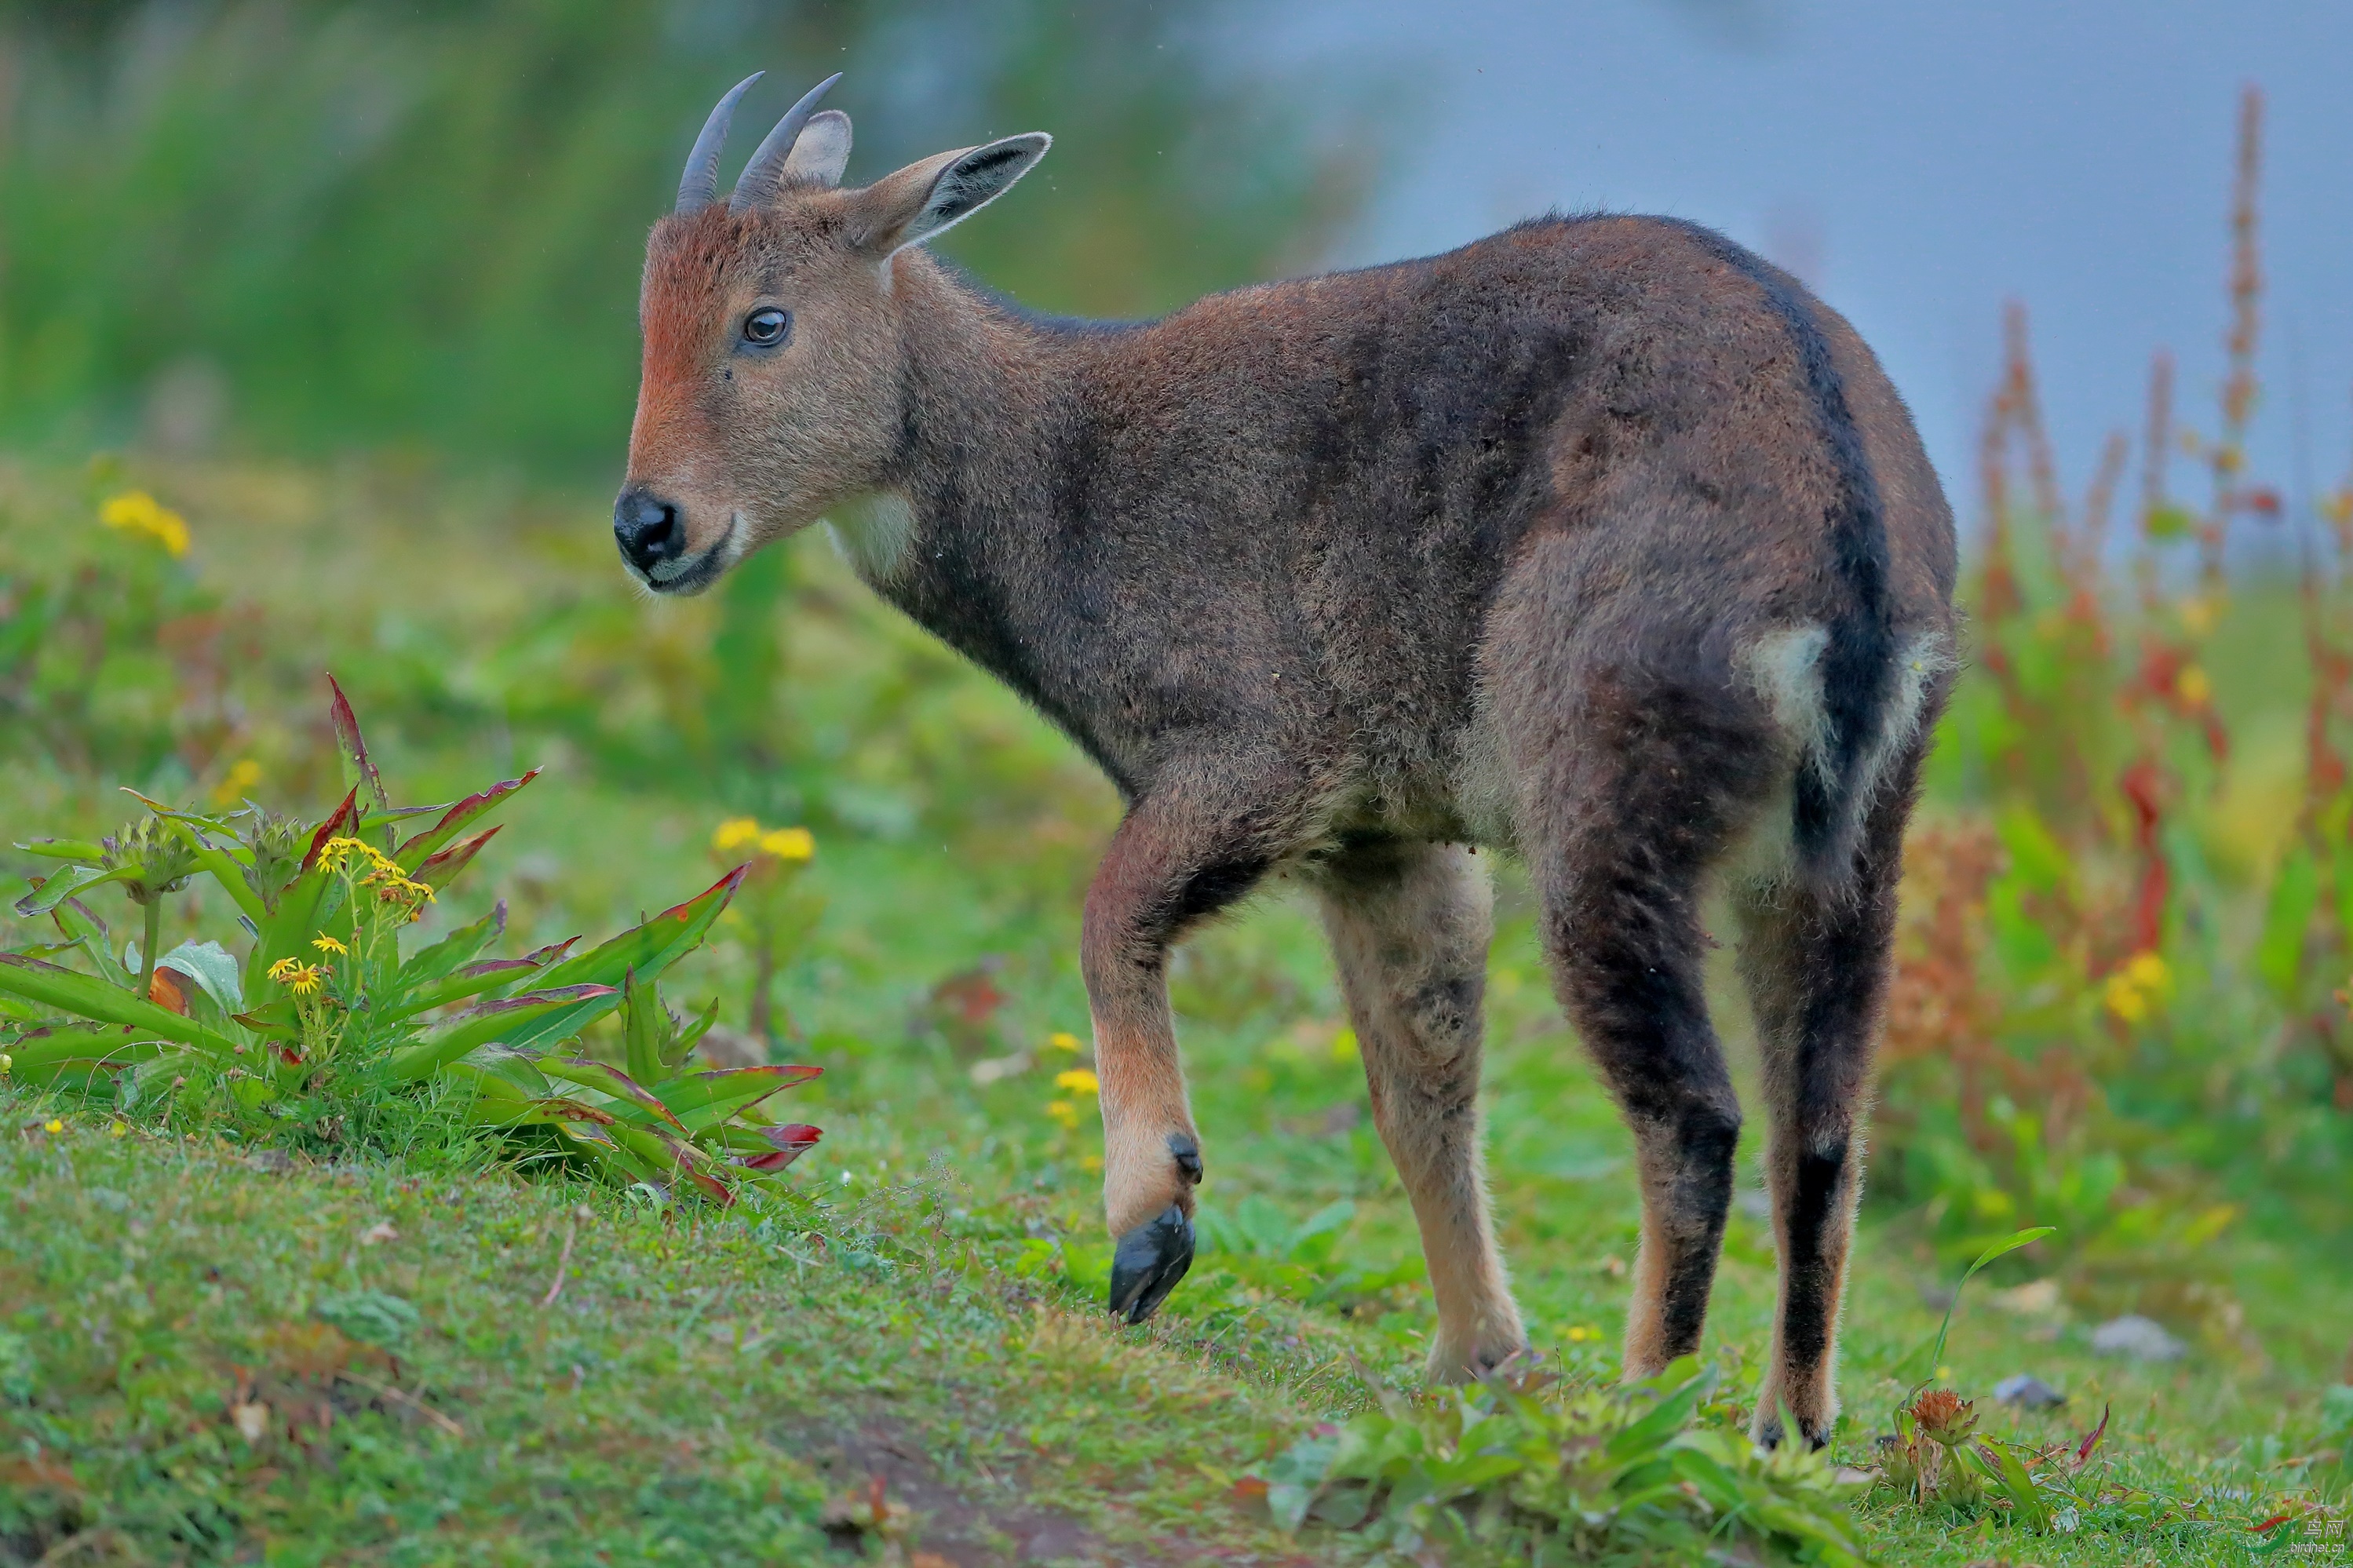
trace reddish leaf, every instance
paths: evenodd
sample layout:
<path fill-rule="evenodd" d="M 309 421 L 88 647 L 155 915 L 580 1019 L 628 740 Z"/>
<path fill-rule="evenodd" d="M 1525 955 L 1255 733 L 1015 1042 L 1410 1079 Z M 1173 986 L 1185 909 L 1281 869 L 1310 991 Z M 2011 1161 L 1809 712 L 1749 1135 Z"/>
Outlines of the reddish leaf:
<path fill-rule="evenodd" d="M 2275 1515 L 2264 1521 L 2250 1528 L 2253 1533 L 2266 1533 L 2296 1517 L 2294 1513 L 2284 1512 Z"/>
<path fill-rule="evenodd" d="M 769 1152 L 740 1158 L 736 1163 L 747 1168 L 763 1172 L 781 1170 L 821 1141 L 821 1130 L 809 1124 L 791 1124 L 784 1126 L 752 1130 L 776 1146 Z"/>
<path fill-rule="evenodd" d="M 390 811 L 390 802 L 379 774 L 368 754 L 356 718 L 340 685 L 330 673 L 328 679 L 332 697 L 331 714 L 340 750 L 358 775 L 353 793 L 364 787 L 376 811 Z"/>
<path fill-rule="evenodd" d="M 580 940 L 578 934 L 557 942 L 547 944 L 523 955 L 522 961 L 536 966 L 551 965 L 563 960 L 567 956 L 571 947 Z"/>
<path fill-rule="evenodd" d="M 539 776 L 540 770 L 534 769 L 517 779 L 504 781 L 452 805 L 436 824 L 402 845 L 394 858 L 404 867 L 414 868 L 415 864 L 455 837 L 459 830 Z"/>
<path fill-rule="evenodd" d="M 540 964 L 527 958 L 480 961 L 464 966 L 451 978 L 461 979 L 479 978 L 498 973 L 531 972 L 539 968 Z"/>
<path fill-rule="evenodd" d="M 551 1004 L 589 999 L 615 994 L 615 988 L 589 984 L 528 992 L 513 997 L 486 1002 L 466 1010 L 448 1021 L 453 1024 L 487 1016 Z"/>
<path fill-rule="evenodd" d="M 334 812 L 316 831 L 301 867 L 302 873 L 311 870 L 328 842 L 336 837 L 349 836 L 357 826 L 359 816 L 356 805 L 357 790 L 355 786 Z"/>
<path fill-rule="evenodd" d="M 185 1017 L 189 1013 L 188 992 L 192 984 L 190 978 L 171 968 L 158 965 L 151 975 L 148 991 L 148 1000 Z"/>
<path fill-rule="evenodd" d="M 2104 1403 L 2103 1415 L 2101 1421 L 2082 1441 L 2074 1452 L 2074 1467 L 2079 1469 L 2088 1463 L 2108 1425 L 2110 1416 L 2110 1406 Z"/>
<path fill-rule="evenodd" d="M 495 825 L 481 833 L 425 859 L 414 873 L 416 879 L 437 890 L 447 886 L 501 828 L 503 825 Z"/>

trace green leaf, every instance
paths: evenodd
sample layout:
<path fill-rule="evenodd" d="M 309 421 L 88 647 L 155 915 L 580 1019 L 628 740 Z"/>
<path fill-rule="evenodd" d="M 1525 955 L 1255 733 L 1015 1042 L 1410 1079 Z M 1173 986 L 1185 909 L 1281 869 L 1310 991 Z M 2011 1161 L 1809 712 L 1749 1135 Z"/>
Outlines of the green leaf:
<path fill-rule="evenodd" d="M 2032 890 L 2046 891 L 2061 888 L 2073 879 L 2073 868 L 2067 852 L 2031 807 L 2019 804 L 2003 810 L 1997 819 L 1997 833 L 2010 858 L 2010 872 Z"/>
<path fill-rule="evenodd" d="M 548 1076 L 597 1089 L 611 1097 L 622 1109 L 618 1113 L 626 1121 L 641 1124 L 665 1123 L 681 1136 L 691 1136 L 689 1129 L 662 1100 L 627 1074 L 609 1064 L 585 1058 L 565 1059 L 543 1059 L 540 1065 Z"/>
<path fill-rule="evenodd" d="M 694 948 L 741 885 L 749 868 L 738 867 L 695 898 L 667 910 L 595 949 L 555 966 L 542 978 L 549 985 L 592 983 L 618 986 L 632 969 L 643 981 L 656 980 L 675 960 Z"/>
<path fill-rule="evenodd" d="M 622 1005 L 626 1068 L 629 1077 L 640 1085 L 655 1085 L 666 1075 L 661 1050 L 674 1028 L 659 999 L 657 984 L 638 984 L 633 969 L 624 973 Z"/>
<path fill-rule="evenodd" d="M 167 1039 L 227 1054 L 236 1043 L 217 1032 L 94 977 L 16 954 L 0 954 L 0 989 L 61 1009 L 89 1020 L 126 1026 Z"/>
<path fill-rule="evenodd" d="M 41 1074 L 69 1064 L 110 1064 L 134 1061 L 158 1048 L 121 1026 L 79 1023 L 54 1026 L 34 1030 L 7 1047 L 13 1060 L 12 1074 L 37 1082 Z"/>
<path fill-rule="evenodd" d="M 2304 963 L 2307 934 L 2321 895 L 2319 868 L 2308 847 L 2298 843 L 2284 858 L 2274 883 L 2263 925 L 2253 956 L 2255 971 L 2283 1000 L 2294 1002 Z"/>
<path fill-rule="evenodd" d="M 81 945 L 106 981 L 127 991 L 135 984 L 118 960 L 107 925 L 78 900 L 69 899 L 52 910 L 52 919 L 65 936 Z"/>
<path fill-rule="evenodd" d="M 2197 514 L 2179 503 L 2165 502 L 2150 508 L 2144 513 L 2143 523 L 2145 535 L 2152 541 L 2164 542 L 2188 537 L 2199 529 L 2200 520 Z"/>
<path fill-rule="evenodd" d="M 446 978 L 473 961 L 483 947 L 502 933 L 508 918 L 505 903 L 501 899 L 490 913 L 469 924 L 451 931 L 439 941 L 416 952 L 400 967 L 396 981 L 397 988 L 405 994 L 423 984 Z"/>
<path fill-rule="evenodd" d="M 419 1047 L 395 1058 L 396 1070 L 410 1077 L 425 1077 L 439 1060 L 454 1059 L 472 1045 L 496 1038 L 515 1050 L 554 1045 L 576 1036 L 583 1027 L 618 1005 L 621 984 L 632 972 L 649 982 L 697 945 L 739 887 L 746 868 L 739 868 L 702 893 L 586 953 L 559 963 L 535 977 L 542 993 L 578 985 L 601 987 L 578 1001 L 478 1037 L 446 1055 Z"/>
<path fill-rule="evenodd" d="M 2011 1501 L 2018 1520 L 2039 1531 L 2047 1531 L 2051 1523 L 2051 1511 L 2048 1503 L 2010 1447 L 1996 1440 L 1979 1438 L 1975 1445 L 1990 1462 L 1993 1478 Z"/>
<path fill-rule="evenodd" d="M 17 843 L 15 847 L 23 851 L 46 858 L 95 863 L 103 859 L 105 852 L 102 846 L 93 841 L 73 840 L 55 837 Z"/>
<path fill-rule="evenodd" d="M 423 986 L 385 1009 L 385 1016 L 389 1021 L 399 1021 L 431 1009 L 512 985 L 537 973 L 543 965 L 527 959 L 489 960 L 470 964 L 439 982 Z"/>
<path fill-rule="evenodd" d="M 267 907 L 246 876 L 245 867 L 221 847 L 214 845 L 199 832 L 195 821 L 175 814 L 164 817 L 167 826 L 194 854 L 199 864 L 231 898 L 247 917 L 259 924 L 268 917 Z"/>
<path fill-rule="evenodd" d="M 1957 1285 L 1941 1323 L 1927 1362 L 1927 1374 L 1902 1402 L 1908 1406 L 1914 1395 L 1935 1376 L 1935 1369 L 1941 1364 L 1949 1328 L 1964 1287 L 1979 1271 L 2003 1256 L 2055 1233 L 2056 1226 L 2043 1226 L 2016 1232 L 1989 1245 L 1970 1266 Z"/>
<path fill-rule="evenodd" d="M 619 993 L 610 985 L 577 984 L 540 990 L 472 1008 L 421 1041 L 394 1055 L 389 1065 L 395 1078 L 412 1080 L 425 1078 L 479 1047 L 496 1039 L 514 1049 L 550 1018 L 571 1016 L 584 1006 L 607 1011 Z"/>
<path fill-rule="evenodd" d="M 1662 1447 L 1686 1422 L 1703 1396 L 1712 1389 L 1715 1379 L 1712 1370 L 1702 1372 L 1696 1357 L 1684 1356 L 1645 1382 L 1663 1394 L 1653 1409 L 1619 1432 L 1608 1444 L 1605 1451 L 1612 1460 L 1624 1463 L 1642 1457 Z"/>
<path fill-rule="evenodd" d="M 29 919 L 52 912 L 61 902 L 91 888 L 129 879 L 136 868 L 126 867 L 109 869 L 89 865 L 72 865 L 47 878 L 37 889 L 18 900 L 14 907 L 18 916 Z"/>
<path fill-rule="evenodd" d="M 225 1014 L 235 1015 L 244 1008 L 237 961 L 216 942 L 208 941 L 203 942 L 185 942 L 158 959 L 157 967 L 170 967 L 195 981 Z"/>
<path fill-rule="evenodd" d="M 652 1087 L 652 1093 L 675 1114 L 686 1131 L 699 1134 L 779 1092 L 818 1077 L 823 1069 L 808 1066 L 770 1065 L 706 1071 L 672 1077 Z"/>
<path fill-rule="evenodd" d="M 687 1060 L 694 1047 L 714 1025 L 720 1005 L 719 997 L 714 996 L 703 1011 L 692 1023 L 679 1030 L 661 1055 L 662 1063 L 666 1068 L 676 1068 Z"/>

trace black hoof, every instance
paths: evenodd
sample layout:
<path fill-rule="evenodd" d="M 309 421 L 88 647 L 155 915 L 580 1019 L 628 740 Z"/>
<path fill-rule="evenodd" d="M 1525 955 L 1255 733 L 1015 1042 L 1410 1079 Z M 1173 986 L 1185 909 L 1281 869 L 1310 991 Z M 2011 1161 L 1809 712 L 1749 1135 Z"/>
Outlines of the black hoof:
<path fill-rule="evenodd" d="M 1110 1311 L 1132 1324 L 1147 1321 L 1188 1270 L 1196 1250 L 1193 1224 L 1179 1206 L 1173 1203 L 1157 1218 L 1125 1234 L 1118 1239 L 1113 1265 L 1109 1301 Z"/>

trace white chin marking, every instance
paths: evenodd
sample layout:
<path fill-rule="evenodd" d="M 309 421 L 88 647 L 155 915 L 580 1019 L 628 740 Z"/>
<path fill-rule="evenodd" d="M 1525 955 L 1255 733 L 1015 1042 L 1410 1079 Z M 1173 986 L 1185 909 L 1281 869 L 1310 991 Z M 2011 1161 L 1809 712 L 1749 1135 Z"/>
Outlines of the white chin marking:
<path fill-rule="evenodd" d="M 915 526 L 911 506 L 902 497 L 892 492 L 880 492 L 846 506 L 841 521 L 827 520 L 825 526 L 835 549 L 862 580 L 870 584 L 887 582 L 895 574 L 907 555 Z"/>
<path fill-rule="evenodd" d="M 667 563 L 645 574 L 647 582 L 656 592 L 696 595 L 714 584 L 740 560 L 744 552 L 744 524 L 741 512 L 732 514 L 727 533 L 718 542 L 696 556 Z"/>

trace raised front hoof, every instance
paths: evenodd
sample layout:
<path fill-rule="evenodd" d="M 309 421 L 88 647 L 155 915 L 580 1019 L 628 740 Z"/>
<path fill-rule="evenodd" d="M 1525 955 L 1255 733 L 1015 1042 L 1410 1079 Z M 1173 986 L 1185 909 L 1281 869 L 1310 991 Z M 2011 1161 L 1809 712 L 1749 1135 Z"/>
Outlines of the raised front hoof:
<path fill-rule="evenodd" d="M 1111 1312 L 1133 1325 L 1148 1320 L 1189 1269 L 1195 1252 L 1195 1232 L 1191 1222 L 1181 1207 L 1173 1203 L 1155 1218 L 1122 1235 L 1115 1247 L 1108 1303 Z"/>

